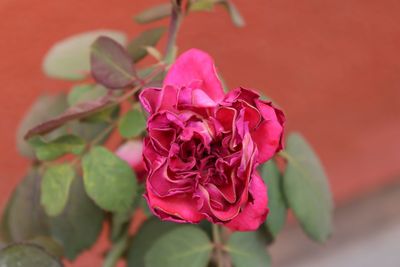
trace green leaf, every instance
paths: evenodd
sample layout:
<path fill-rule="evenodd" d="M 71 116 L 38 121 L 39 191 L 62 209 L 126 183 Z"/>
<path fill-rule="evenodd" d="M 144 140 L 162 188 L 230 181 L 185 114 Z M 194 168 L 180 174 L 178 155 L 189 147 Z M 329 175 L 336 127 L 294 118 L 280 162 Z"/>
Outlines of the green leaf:
<path fill-rule="evenodd" d="M 23 138 L 27 131 L 38 124 L 50 119 L 62 113 L 67 107 L 66 98 L 64 94 L 58 95 L 44 95 L 39 97 L 30 108 L 26 113 L 26 115 L 21 122 L 17 131 L 17 148 L 21 154 L 35 160 L 35 153 L 31 145 Z M 65 129 L 60 129 L 53 133 L 48 135 L 49 138 L 59 136 Z"/>
<path fill-rule="evenodd" d="M 215 3 L 215 0 L 198 0 L 198 1 L 191 3 L 190 6 L 189 10 L 192 11 L 212 11 Z"/>
<path fill-rule="evenodd" d="M 113 118 L 117 117 L 120 109 L 119 106 L 112 106 L 85 118 L 82 119 L 82 121 L 91 123 L 95 123 L 106 122 L 111 123 L 113 120 Z"/>
<path fill-rule="evenodd" d="M 41 202 L 46 212 L 50 216 L 56 216 L 60 214 L 63 210 L 67 202 L 69 196 L 69 192 L 70 186 L 75 176 L 75 171 L 73 167 L 69 164 L 60 164 L 58 165 L 54 165 L 47 168 L 44 174 L 41 185 Z"/>
<path fill-rule="evenodd" d="M 0 240 L 4 242 L 5 243 L 9 243 L 13 240 L 12 239 L 8 223 L 9 219 L 10 208 L 14 200 L 14 195 L 16 194 L 13 194 L 8 200 L 6 206 L 3 211 L 0 224 Z M 1 244 L 0 247 L 1 249 Z"/>
<path fill-rule="evenodd" d="M 54 140 L 47 142 L 42 138 L 38 136 L 33 138 L 28 141 L 35 149 L 37 159 L 44 161 L 49 161 L 54 160 L 66 154 L 71 153 L 77 155 L 81 154 L 85 148 L 85 144 L 84 140 L 77 136 L 73 135 L 64 135 Z"/>
<path fill-rule="evenodd" d="M 108 90 L 104 87 L 100 85 L 94 84 L 80 84 L 75 86 L 71 89 L 71 90 L 68 95 L 68 102 L 69 106 L 73 106 L 81 103 L 84 102 L 97 99 L 106 95 Z"/>
<path fill-rule="evenodd" d="M 72 260 L 84 250 L 90 248 L 96 241 L 101 231 L 104 217 L 104 212 L 98 207 L 94 203 L 87 195 L 84 189 L 82 177 L 76 177 L 72 183 L 70 191 L 70 196 L 63 212 L 58 216 L 50 218 L 50 228 L 52 236 L 61 243 L 64 249 L 64 254 L 68 259 Z"/>
<path fill-rule="evenodd" d="M 127 47 L 128 52 L 132 58 L 134 62 L 137 62 L 146 56 L 148 52 L 145 48 L 145 47 L 149 46 L 153 47 L 156 46 L 156 45 L 163 35 L 165 31 L 165 27 L 159 27 L 157 28 L 156 28 L 145 31 L 138 36 L 129 43 Z"/>
<path fill-rule="evenodd" d="M 59 258 L 63 256 L 63 247 L 56 241 L 51 237 L 49 236 L 38 236 L 34 238 L 23 242 L 25 244 L 30 244 L 37 245 L 44 249 L 47 253 L 56 257 Z"/>
<path fill-rule="evenodd" d="M 243 27 L 245 26 L 245 22 L 242 16 L 239 11 L 233 3 L 229 0 L 223 0 L 218 2 L 224 6 L 227 10 L 229 14 L 234 25 L 238 27 Z"/>
<path fill-rule="evenodd" d="M 92 44 L 91 49 L 90 58 L 92 75 L 96 81 L 110 89 L 120 89 L 132 85 L 135 78 L 135 72 L 129 55 L 125 48 L 115 41 L 107 37 L 100 37 Z"/>
<path fill-rule="evenodd" d="M 159 62 L 161 62 L 163 60 L 163 56 L 161 52 L 156 48 L 152 46 L 146 46 L 145 48 L 148 54 Z"/>
<path fill-rule="evenodd" d="M 61 267 L 63 266 L 58 260 L 46 253 L 46 251 L 40 247 L 36 245 L 30 244 L 14 244 L 7 247 L 0 251 L 0 266 L 9 267 Z"/>
<path fill-rule="evenodd" d="M 153 215 L 152 211 L 151 211 L 145 198 L 144 197 L 141 197 L 140 201 L 139 199 L 139 207 L 147 218 L 152 217 Z"/>
<path fill-rule="evenodd" d="M 287 159 L 288 163 L 284 175 L 284 187 L 285 195 L 287 199 L 289 207 L 293 210 L 295 216 L 299 221 L 304 231 L 313 239 L 320 242 L 327 240 L 331 233 L 332 229 L 332 219 L 333 203 L 327 177 L 318 157 L 310 146 L 301 135 L 297 134 L 291 134 L 288 138 L 286 149 L 286 153 L 280 153 Z"/>
<path fill-rule="evenodd" d="M 145 267 L 145 256 L 156 241 L 170 231 L 181 226 L 178 224 L 167 222 L 163 222 L 158 219 L 153 217 L 145 222 L 139 230 L 137 234 L 134 238 L 128 252 L 128 257 L 127 261 L 129 267 Z"/>
<path fill-rule="evenodd" d="M 8 216 L 8 228 L 10 232 L 11 239 L 15 242 L 32 239 L 38 236 L 48 236 L 49 230 L 47 225 L 48 221 L 48 218 L 43 209 L 40 203 L 41 188 L 41 178 L 37 169 L 32 169 L 14 191 L 12 197 L 12 201 L 10 204 Z"/>
<path fill-rule="evenodd" d="M 286 219 L 287 211 L 286 204 L 283 192 L 283 179 L 280 172 L 275 164 L 274 160 L 270 160 L 262 166 L 262 176 L 265 183 L 268 189 L 268 205 L 270 210 L 267 219 L 265 223 L 269 231 L 274 238 L 278 234 L 284 225 Z"/>
<path fill-rule="evenodd" d="M 268 254 L 266 250 L 266 243 L 263 236 L 260 232 L 256 231 L 254 232 L 236 232 L 232 234 L 227 244 L 226 249 L 229 253 L 232 259 L 233 265 L 236 267 L 266 267 L 271 266 L 270 256 Z"/>
<path fill-rule="evenodd" d="M 124 33 L 116 31 L 100 30 L 99 31 L 87 32 L 72 36 L 57 43 L 50 49 L 45 58 L 43 64 L 43 71 L 50 77 L 69 80 L 80 80 L 86 77 L 90 70 L 90 64 L 89 57 L 91 44 L 100 36 L 106 36 L 111 38 L 122 44 L 126 44 L 126 37 Z"/>
<path fill-rule="evenodd" d="M 165 18 L 171 15 L 172 7 L 171 3 L 164 3 L 166 4 L 161 4 L 150 8 L 142 12 L 134 17 L 135 21 L 140 24 L 150 23 L 151 22 Z"/>
<path fill-rule="evenodd" d="M 105 210 L 113 212 L 125 212 L 131 207 L 136 191 L 136 178 L 131 168 L 127 163 L 105 148 L 99 146 L 91 149 L 91 151 L 83 157 L 82 163 L 85 188 L 87 193 L 95 202 L 98 205 Z"/>
<path fill-rule="evenodd" d="M 68 94 L 67 98 L 68 104 L 69 106 L 73 106 L 78 103 L 81 99 L 92 92 L 94 87 L 95 87 L 95 84 L 79 84 L 74 86 L 73 86 Z"/>
<path fill-rule="evenodd" d="M 96 123 L 81 121 L 74 121 L 67 124 L 73 134 L 77 135 L 83 139 L 87 142 L 93 141 L 94 139 L 110 126 L 110 124 L 106 122 L 96 122 Z M 98 143 L 102 143 L 107 139 L 108 135 L 107 135 Z"/>
<path fill-rule="evenodd" d="M 146 126 L 146 120 L 143 114 L 140 110 L 135 109 L 129 111 L 122 116 L 119 122 L 118 127 L 120 134 L 125 138 L 130 138 L 135 137 L 139 135 L 145 130 Z"/>
<path fill-rule="evenodd" d="M 194 267 L 206 267 L 210 259 L 211 253 L 213 246 L 208 237 L 207 234 L 200 229 L 194 226 L 183 226 L 170 231 L 157 240 L 145 256 L 145 263 L 146 267 L 157 267 L 161 266 L 168 267 L 185 267 L 189 266 Z"/>

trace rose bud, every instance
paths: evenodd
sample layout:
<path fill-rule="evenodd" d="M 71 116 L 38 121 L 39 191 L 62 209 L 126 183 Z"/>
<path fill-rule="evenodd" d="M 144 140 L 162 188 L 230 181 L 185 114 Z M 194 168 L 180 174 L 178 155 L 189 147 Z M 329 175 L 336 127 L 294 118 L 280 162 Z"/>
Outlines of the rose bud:
<path fill-rule="evenodd" d="M 145 178 L 146 173 L 145 166 L 142 155 L 143 149 L 143 142 L 140 140 L 130 140 L 119 147 L 116 151 L 116 155 L 125 161 L 131 166 L 134 171 L 139 182 L 143 182 Z"/>

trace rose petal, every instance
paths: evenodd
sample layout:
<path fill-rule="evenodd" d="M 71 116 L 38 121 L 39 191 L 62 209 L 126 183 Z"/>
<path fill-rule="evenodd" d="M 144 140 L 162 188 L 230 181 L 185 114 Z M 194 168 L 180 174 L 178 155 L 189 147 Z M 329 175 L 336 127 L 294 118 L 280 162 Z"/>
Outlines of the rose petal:
<path fill-rule="evenodd" d="M 286 121 L 284 113 L 279 109 L 273 106 L 271 102 L 267 102 L 262 100 L 256 100 L 255 103 L 256 103 L 256 107 L 260 110 L 261 114 L 265 120 L 271 120 L 271 118 L 273 118 L 277 120 L 282 127 L 282 131 L 281 138 L 279 142 L 279 144 L 278 151 L 282 149 L 283 149 L 283 141 L 284 129 L 285 121 Z"/>
<path fill-rule="evenodd" d="M 232 220 L 225 225 L 232 230 L 237 231 L 253 231 L 257 229 L 264 222 L 269 211 L 267 204 L 268 204 L 268 200 L 266 187 L 263 181 L 257 172 L 255 172 L 252 177 L 249 187 L 249 192 L 254 202 L 248 202 L 241 212 Z"/>
<path fill-rule="evenodd" d="M 172 86 L 164 86 L 164 89 L 163 87 L 161 95 L 161 99 L 158 109 L 157 107 L 157 111 L 160 110 L 168 110 L 172 111 L 172 110 L 176 109 L 177 100 L 178 90 L 176 87 Z"/>
<path fill-rule="evenodd" d="M 162 90 L 159 88 L 146 88 L 144 89 L 143 89 L 139 96 L 139 99 L 143 107 L 147 112 L 151 114 L 155 113 L 159 106 L 160 105 L 161 97 Z"/>
<path fill-rule="evenodd" d="M 242 102 L 242 108 L 244 111 L 244 120 L 248 122 L 249 124 L 249 130 L 252 130 L 258 126 L 262 119 L 260 113 L 257 109 L 246 102 Z"/>
<path fill-rule="evenodd" d="M 206 94 L 203 90 L 199 89 L 193 89 L 189 87 L 184 87 L 179 91 L 178 98 L 178 109 L 182 110 L 182 109 L 195 107 L 196 108 L 208 108 L 217 106 L 217 103 Z"/>
<path fill-rule="evenodd" d="M 236 109 L 229 107 L 221 106 L 216 112 L 215 116 L 217 120 L 223 127 L 225 131 L 233 131 L 235 130 L 234 123 L 236 119 L 237 113 Z M 232 135 L 235 135 L 235 132 L 233 132 Z"/>
<path fill-rule="evenodd" d="M 232 103 L 238 100 L 239 99 L 243 100 L 251 105 L 254 105 L 254 100 L 259 98 L 260 96 L 257 92 L 253 90 L 240 87 L 232 90 L 225 96 L 224 101 L 224 102 L 228 103 Z"/>
<path fill-rule="evenodd" d="M 228 221 L 237 216 L 240 210 L 240 206 L 241 206 L 243 202 L 238 202 L 232 205 L 228 205 L 222 210 L 216 209 L 212 207 L 217 203 L 211 204 L 212 198 L 216 195 L 211 196 L 207 189 L 200 185 L 197 192 L 196 191 L 196 196 L 200 199 L 202 204 L 200 210 L 202 213 L 207 215 L 208 220 L 214 223 L 219 222 L 224 222 Z M 217 201 L 214 198 L 213 201 Z"/>
<path fill-rule="evenodd" d="M 281 148 L 282 131 L 283 129 L 279 122 L 275 121 L 263 121 L 260 126 L 251 134 L 253 139 L 257 146 L 259 154 L 258 159 L 258 163 L 262 163 L 272 158 Z"/>
<path fill-rule="evenodd" d="M 213 60 L 207 53 L 197 49 L 191 49 L 181 55 L 172 66 L 164 80 L 164 85 L 171 85 L 179 87 L 188 87 L 193 81 L 198 80 L 202 81 L 201 87 L 192 89 L 202 89 L 214 102 L 220 102 L 224 97 L 222 85 L 217 75 Z"/>
<path fill-rule="evenodd" d="M 169 197 L 161 198 L 151 192 L 148 188 L 145 197 L 146 197 L 148 204 L 150 208 L 156 216 L 163 220 L 178 222 L 197 223 L 204 219 L 204 215 L 198 212 L 197 203 L 190 196 L 186 195 L 173 196 Z"/>
<path fill-rule="evenodd" d="M 145 137 L 144 142 L 143 157 L 145 164 L 146 168 L 149 172 L 159 167 L 164 163 L 166 159 L 161 155 L 160 154 L 154 146 L 149 137 Z"/>
<path fill-rule="evenodd" d="M 187 193 L 193 191 L 193 184 L 194 180 L 193 177 L 187 176 L 189 177 L 180 177 L 180 179 L 174 179 L 169 176 L 167 163 L 164 164 L 149 174 L 147 181 L 147 187 L 151 192 L 160 197 L 167 197 L 178 194 Z"/>

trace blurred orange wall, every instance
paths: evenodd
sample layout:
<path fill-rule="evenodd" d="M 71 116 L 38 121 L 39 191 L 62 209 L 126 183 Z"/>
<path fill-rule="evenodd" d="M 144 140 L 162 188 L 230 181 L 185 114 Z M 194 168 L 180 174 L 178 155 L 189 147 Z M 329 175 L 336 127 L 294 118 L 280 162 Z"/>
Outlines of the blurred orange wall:
<path fill-rule="evenodd" d="M 260 89 L 277 102 L 286 111 L 289 129 L 302 131 L 319 153 L 330 177 L 336 200 L 342 202 L 363 193 L 384 185 L 399 177 L 400 169 L 400 0 L 333 0 L 329 1 L 313 0 L 235 0 L 246 19 L 248 26 L 240 30 L 232 26 L 226 13 L 220 7 L 212 14 L 192 14 L 185 22 L 179 38 L 180 51 L 193 47 L 204 49 L 214 56 L 219 67 L 231 87 L 242 86 Z M 68 84 L 45 78 L 41 71 L 41 62 L 44 55 L 54 42 L 76 33 L 103 28 L 124 30 L 131 38 L 148 26 L 140 26 L 132 22 L 132 15 L 161 1 L 149 0 L 118 0 L 114 1 L 94 0 L 0 0 L 0 78 L 1 84 L 0 107 L 1 116 L 0 125 L 0 207 L 2 206 L 30 163 L 16 153 L 14 133 L 24 113 L 37 96 L 45 92 L 55 92 L 65 89 Z"/>

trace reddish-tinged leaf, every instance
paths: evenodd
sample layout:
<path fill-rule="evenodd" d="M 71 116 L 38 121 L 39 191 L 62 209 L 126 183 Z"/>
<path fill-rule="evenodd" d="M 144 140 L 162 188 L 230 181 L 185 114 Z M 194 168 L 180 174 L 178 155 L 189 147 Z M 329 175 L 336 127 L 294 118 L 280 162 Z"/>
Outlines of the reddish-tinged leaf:
<path fill-rule="evenodd" d="M 49 132 L 59 127 L 69 121 L 82 118 L 95 113 L 107 107 L 115 101 L 111 96 L 111 94 L 109 94 L 96 100 L 85 102 L 69 108 L 62 114 L 54 118 L 44 122 L 32 128 L 25 134 L 24 138 L 27 139 L 35 135 L 44 134 Z"/>
<path fill-rule="evenodd" d="M 106 37 L 99 37 L 93 44 L 91 47 L 91 71 L 95 80 L 106 87 L 112 89 L 120 89 L 132 85 L 135 79 L 135 73 L 130 56 L 126 50 L 118 43 L 110 38 Z"/>
<path fill-rule="evenodd" d="M 85 32 L 74 35 L 55 43 L 47 53 L 43 62 L 43 70 L 46 75 L 52 78 L 67 80 L 80 80 L 85 79 L 90 70 L 90 46 L 99 36 L 107 36 L 122 44 L 126 44 L 126 35 L 122 32 L 110 30 L 95 30 L 97 31 Z"/>

